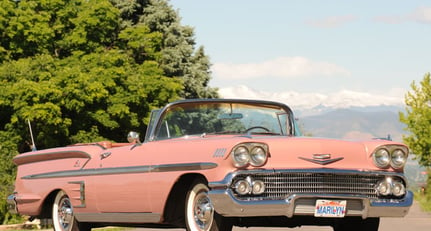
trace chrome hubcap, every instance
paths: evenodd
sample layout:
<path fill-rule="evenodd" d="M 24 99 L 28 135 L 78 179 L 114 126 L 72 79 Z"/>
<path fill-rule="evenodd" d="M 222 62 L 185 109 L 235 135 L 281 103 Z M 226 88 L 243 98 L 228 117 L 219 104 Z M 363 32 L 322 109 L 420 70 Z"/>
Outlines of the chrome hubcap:
<path fill-rule="evenodd" d="M 206 193 L 202 192 L 196 196 L 194 206 L 194 215 L 195 221 L 198 227 L 203 230 L 207 230 L 211 225 L 213 221 L 214 209 L 211 202 Z"/>
<path fill-rule="evenodd" d="M 68 230 L 71 226 L 74 218 L 73 215 L 73 210 L 69 199 L 67 198 L 62 198 L 59 204 L 58 213 L 58 218 L 60 225 L 63 229 L 64 230 Z"/>

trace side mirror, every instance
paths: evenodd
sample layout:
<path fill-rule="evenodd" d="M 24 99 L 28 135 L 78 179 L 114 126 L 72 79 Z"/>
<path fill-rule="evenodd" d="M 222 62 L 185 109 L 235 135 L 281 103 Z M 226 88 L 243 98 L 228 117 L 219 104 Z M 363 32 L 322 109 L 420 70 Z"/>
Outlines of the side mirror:
<path fill-rule="evenodd" d="M 139 133 L 132 131 L 128 133 L 127 139 L 129 143 L 141 143 L 139 137 Z"/>

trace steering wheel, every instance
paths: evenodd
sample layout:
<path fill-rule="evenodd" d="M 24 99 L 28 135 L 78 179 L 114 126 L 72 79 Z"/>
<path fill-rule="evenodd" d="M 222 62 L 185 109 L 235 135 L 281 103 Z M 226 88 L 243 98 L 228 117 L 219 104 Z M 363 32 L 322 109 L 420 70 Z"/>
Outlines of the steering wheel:
<path fill-rule="evenodd" d="M 262 126 L 254 126 L 249 128 L 244 132 L 249 133 L 251 130 L 256 129 L 261 129 L 267 131 L 265 132 L 270 132 L 270 129 L 267 128 Z"/>

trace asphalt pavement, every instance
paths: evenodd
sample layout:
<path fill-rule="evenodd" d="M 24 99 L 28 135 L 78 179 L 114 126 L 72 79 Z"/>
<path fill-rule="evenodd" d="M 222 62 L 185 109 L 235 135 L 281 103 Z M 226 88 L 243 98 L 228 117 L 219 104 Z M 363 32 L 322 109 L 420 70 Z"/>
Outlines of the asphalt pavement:
<path fill-rule="evenodd" d="M 403 218 L 381 218 L 380 224 L 379 231 L 404 231 L 408 230 L 415 231 L 426 231 L 431 230 L 431 213 L 426 213 L 421 210 L 419 204 L 415 201 L 409 212 L 407 216 Z M 258 227 L 244 228 L 238 227 L 234 227 L 233 231 L 330 231 L 334 230 L 330 227 L 310 226 L 302 226 L 304 227 L 290 228 L 272 228 L 270 227 L 266 228 Z M 165 229 L 146 229 L 140 228 L 136 231 L 161 231 Z M 169 229 L 169 231 L 184 231 L 184 229 Z"/>
<path fill-rule="evenodd" d="M 381 219 L 379 231 L 404 231 L 408 230 L 415 231 L 426 231 L 431 230 L 431 213 L 426 213 L 421 210 L 419 204 L 415 201 L 409 212 L 407 216 L 403 218 L 383 218 Z M 332 227 L 308 226 L 292 228 L 273 228 L 269 227 L 265 228 L 259 227 L 244 228 L 238 227 L 234 227 L 232 231 L 291 231 L 332 231 Z M 141 231 L 161 231 L 165 230 L 174 231 L 184 231 L 184 229 L 160 229 L 140 228 L 135 229 L 128 229 L 126 230 Z M 13 226 L 0 226 L 0 230 L 12 230 L 17 229 Z M 42 231 L 50 231 L 49 229 Z"/>

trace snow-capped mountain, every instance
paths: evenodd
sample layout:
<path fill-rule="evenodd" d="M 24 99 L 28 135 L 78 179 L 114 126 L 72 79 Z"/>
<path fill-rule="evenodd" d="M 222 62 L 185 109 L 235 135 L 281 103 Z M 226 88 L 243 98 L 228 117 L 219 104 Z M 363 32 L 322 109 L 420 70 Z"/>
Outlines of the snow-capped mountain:
<path fill-rule="evenodd" d="M 355 107 L 359 108 L 368 107 L 403 107 L 404 103 L 403 97 L 397 96 L 390 96 L 345 90 L 333 93 L 326 94 L 320 93 L 303 93 L 294 91 L 278 92 L 272 92 L 256 90 L 243 85 L 239 86 L 222 88 L 218 91 L 223 98 L 265 99 L 282 102 L 290 106 L 297 114 L 306 115 L 318 114 L 329 111 L 334 109 Z"/>
<path fill-rule="evenodd" d="M 330 94 L 314 93 L 301 93 L 292 91 L 284 92 L 270 92 L 255 90 L 245 86 L 239 86 L 235 87 L 223 88 L 219 90 L 220 95 L 224 98 L 260 99 L 278 101 L 286 104 L 292 108 L 305 135 L 334 138 L 355 139 L 386 138 L 389 136 L 396 141 L 402 141 L 402 135 L 406 133 L 403 129 L 404 125 L 399 120 L 399 112 L 404 111 L 403 97 L 387 96 L 346 90 Z"/>

